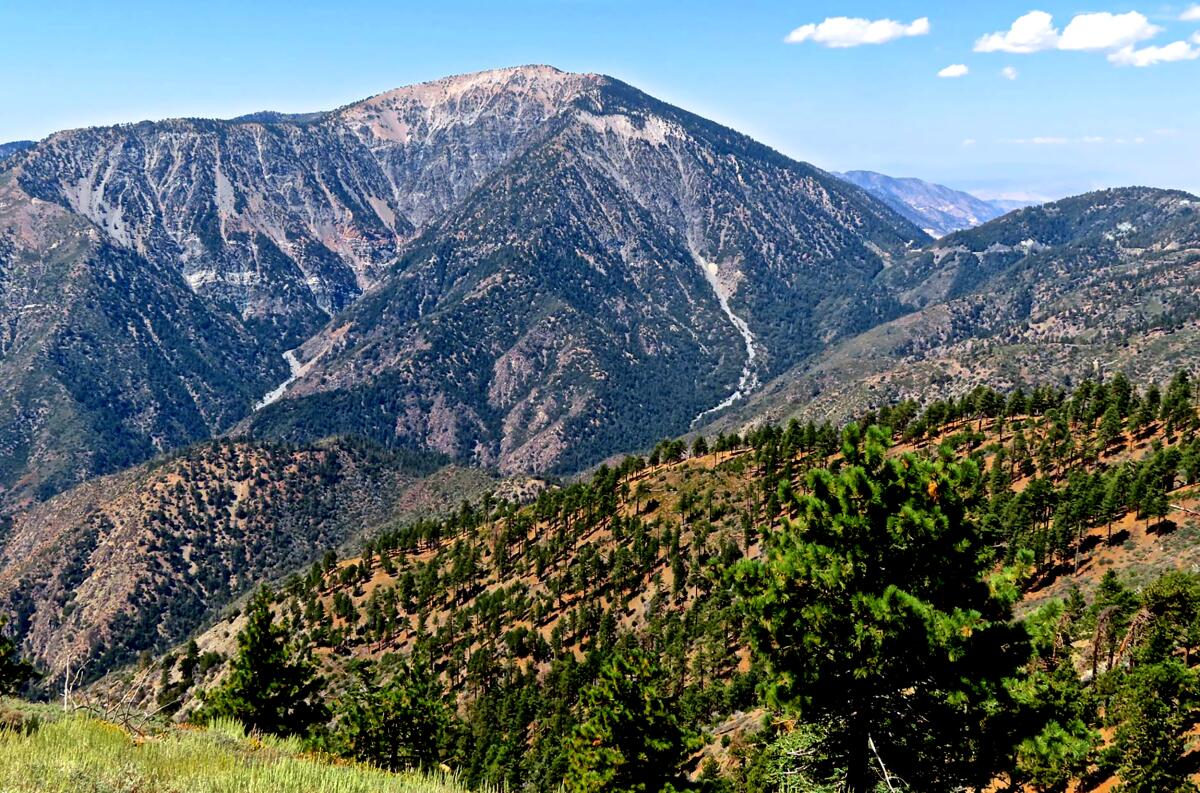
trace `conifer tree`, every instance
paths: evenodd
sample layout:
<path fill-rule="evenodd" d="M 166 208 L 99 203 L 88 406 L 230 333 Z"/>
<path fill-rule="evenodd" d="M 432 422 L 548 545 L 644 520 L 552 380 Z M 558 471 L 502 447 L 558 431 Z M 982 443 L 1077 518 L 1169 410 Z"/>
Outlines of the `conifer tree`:
<path fill-rule="evenodd" d="M 204 696 L 204 705 L 198 714 L 199 718 L 229 717 L 239 721 L 249 729 L 280 735 L 306 733 L 309 728 L 325 719 L 327 713 L 319 698 L 324 682 L 317 674 L 315 665 L 308 656 L 306 649 L 289 644 L 285 628 L 275 622 L 271 611 L 272 593 L 265 585 L 255 594 L 246 608 L 247 623 L 237 636 L 238 650 L 227 677 L 219 687 Z"/>
<path fill-rule="evenodd" d="M 429 768 L 438 762 L 442 745 L 453 716 L 439 681 L 429 668 L 428 661 L 402 661 L 391 674 L 385 677 L 376 666 L 367 661 L 354 664 L 352 681 L 336 704 L 333 738 L 341 754 L 391 770 L 418 767 Z"/>
<path fill-rule="evenodd" d="M 853 424 L 845 431 L 841 471 L 814 470 L 807 479 L 807 492 L 788 496 L 795 519 L 767 534 L 765 562 L 742 564 L 736 576 L 747 600 L 751 643 L 768 668 L 768 700 L 826 728 L 834 755 L 847 768 L 847 787 L 856 793 L 873 789 L 881 765 L 919 791 L 938 791 L 985 785 L 998 768 L 1012 759 L 1013 744 L 987 716 L 1005 708 L 1009 698 L 1003 683 L 1025 660 L 1029 651 L 1024 630 L 1011 624 L 1015 587 L 988 580 L 994 566 L 985 534 L 968 513 L 978 492 L 979 471 L 972 461 L 929 460 L 910 454 L 887 456 L 888 438 L 875 426 L 863 437 Z"/>
<path fill-rule="evenodd" d="M 631 646 L 616 650 L 602 668 L 597 681 L 585 691 L 581 717 L 568 746 L 568 771 L 563 785 L 567 793 L 598 793 L 605 792 L 658 793 L 682 782 L 680 767 L 690 745 L 687 736 L 679 724 L 675 707 L 663 694 L 663 673 L 647 653 Z"/>
<path fill-rule="evenodd" d="M 6 617 L 0 617 L 0 695 L 7 695 L 16 693 L 28 682 L 36 678 L 38 674 L 31 663 L 21 658 L 15 642 L 4 631 L 7 621 Z"/>

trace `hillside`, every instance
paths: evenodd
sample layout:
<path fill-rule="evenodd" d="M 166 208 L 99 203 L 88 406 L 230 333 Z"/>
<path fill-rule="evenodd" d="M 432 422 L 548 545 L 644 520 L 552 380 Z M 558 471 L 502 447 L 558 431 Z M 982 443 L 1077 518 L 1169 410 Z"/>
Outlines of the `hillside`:
<path fill-rule="evenodd" d="M 28 149 L 36 144 L 32 141 L 12 141 L 14 142 L 0 143 L 0 162 Z"/>
<path fill-rule="evenodd" d="M 287 370 L 283 362 L 263 353 L 234 316 L 215 311 L 174 273 L 104 238 L 89 222 L 56 205 L 37 200 L 23 190 L 12 172 L 0 172 L 0 398 L 7 407 L 0 425 L 0 513 L 33 499 L 42 499 L 93 474 L 115 472 L 168 449 L 206 438 L 234 419 Z"/>
<path fill-rule="evenodd" d="M 680 442 L 661 444 L 648 459 L 631 458 L 615 469 L 602 469 L 590 482 L 544 493 L 527 508 L 500 501 L 460 511 L 443 521 L 424 520 L 367 538 L 363 555 L 337 561 L 331 557 L 292 578 L 282 589 L 276 612 L 291 634 L 306 635 L 332 679 L 345 681 L 358 661 L 427 658 L 457 705 L 471 748 L 447 749 L 469 780 L 554 785 L 563 750 L 546 725 L 571 723 L 574 705 L 600 661 L 629 634 L 658 657 L 681 718 L 706 730 L 708 747 L 692 767 L 709 755 L 735 778 L 740 771 L 727 746 L 754 744 L 758 721 L 742 714 L 761 706 L 754 692 L 763 672 L 745 644 L 746 614 L 730 587 L 730 576 L 742 561 L 763 559 L 762 541 L 787 506 L 784 492 L 803 491 L 809 470 L 838 467 L 839 434 L 829 427 L 793 425 L 785 430 L 767 427 L 742 438 L 722 437 L 690 456 Z M 1143 586 L 1165 571 L 1190 569 L 1198 561 L 1200 454 L 1197 413 L 1187 380 L 1138 393 L 1119 377 L 1102 387 L 1087 383 L 1071 395 L 1050 388 L 1008 398 L 982 388 L 963 400 L 920 408 L 909 402 L 863 417 L 895 427 L 902 441 L 892 452 L 934 456 L 939 451 L 975 461 L 987 477 L 975 516 L 992 530 L 1000 562 L 1030 553 L 1020 613 L 1030 615 L 1053 598 L 1101 598 L 1111 573 L 1128 586 Z M 183 714 L 195 706 L 194 691 L 219 679 L 219 663 L 200 673 L 183 657 L 229 657 L 243 618 L 234 616 L 197 636 L 195 648 L 169 655 L 161 676 L 154 668 L 132 681 L 146 702 L 181 696 Z M 540 736 L 524 759 L 489 761 L 523 744 L 531 731 Z M 1082 670 L 1093 660 L 1083 642 L 1075 661 Z M 105 683 L 109 690 L 127 691 L 119 676 Z M 1161 486 L 1161 505 L 1147 500 Z"/>
<path fill-rule="evenodd" d="M 36 707 L 0 700 L 0 710 L 6 717 L 19 716 L 27 724 L 38 723 L 26 733 L 9 729 L 0 732 L 0 784 L 5 793 L 71 793 L 78 790 L 78 780 L 86 779 L 92 790 L 152 790 L 156 793 L 216 793 L 220 791 L 270 791 L 274 793 L 462 793 L 463 788 L 441 775 L 411 773 L 395 774 L 364 766 L 336 763 L 304 751 L 299 741 L 265 736 L 247 736 L 239 724 L 223 722 L 201 729 L 174 729 L 157 726 L 148 734 L 128 730 L 100 719 L 80 714 L 65 716 L 52 707 Z"/>
<path fill-rule="evenodd" d="M 215 441 L 170 457 L 90 481 L 16 516 L 9 522 L 0 551 L 0 599 L 28 653 L 52 674 L 87 663 L 86 677 L 92 678 L 143 653 L 161 652 L 215 617 L 222 607 L 261 581 L 278 577 L 359 536 L 366 528 L 438 512 L 462 498 L 474 498 L 497 483 L 483 471 L 446 466 L 437 460 L 411 460 L 342 440 L 307 448 Z"/>
<path fill-rule="evenodd" d="M 835 345 L 820 356 L 767 383 L 752 399 L 714 421 L 705 432 L 734 431 L 755 420 L 784 421 L 791 415 L 836 422 L 865 409 L 908 398 L 924 399 L 964 394 L 980 384 L 1005 390 L 1051 382 L 1069 384 L 1119 370 L 1135 381 L 1165 380 L 1180 361 L 1190 360 L 1200 349 L 1200 314 L 1197 310 L 1197 280 L 1200 276 L 1200 199 L 1177 191 L 1128 188 L 1103 191 L 1015 212 L 977 228 L 952 234 L 881 275 L 915 311 Z"/>
<path fill-rule="evenodd" d="M 1008 202 L 989 201 L 961 191 L 915 178 L 898 178 L 870 171 L 851 171 L 834 174 L 862 188 L 887 204 L 933 237 L 941 237 L 954 232 L 980 225 L 1020 207 Z"/>
<path fill-rule="evenodd" d="M 298 440 L 326 432 L 355 433 L 394 445 L 428 445 L 443 453 L 497 465 L 504 471 L 571 472 L 607 456 L 686 430 L 692 420 L 819 349 L 826 341 L 850 335 L 895 314 L 894 303 L 869 285 L 874 276 L 922 234 L 894 214 L 815 168 L 791 161 L 737 133 L 671 107 L 608 77 L 585 80 L 547 123 L 540 138 L 488 176 L 465 202 L 443 215 L 405 249 L 389 282 L 362 298 L 301 350 L 315 364 L 283 397 L 251 420 L 254 434 Z"/>

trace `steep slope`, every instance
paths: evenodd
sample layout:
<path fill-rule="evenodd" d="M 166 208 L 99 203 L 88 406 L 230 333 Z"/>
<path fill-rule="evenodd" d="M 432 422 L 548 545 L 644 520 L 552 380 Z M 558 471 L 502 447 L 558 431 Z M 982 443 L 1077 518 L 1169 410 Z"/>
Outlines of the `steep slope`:
<path fill-rule="evenodd" d="M 981 199 L 968 193 L 915 178 L 898 178 L 870 171 L 851 171 L 835 175 L 862 188 L 884 202 L 932 236 L 941 237 L 956 231 L 977 226 L 994 219 L 1016 208 L 1009 202 L 994 202 Z"/>
<path fill-rule="evenodd" d="M 56 205 L 35 200 L 21 189 L 13 172 L 0 172 L 0 404 L 0 507 L 50 494 L 90 475 L 115 471 L 166 449 L 203 438 L 242 415 L 262 390 L 281 376 L 282 362 L 264 354 L 232 314 L 219 310 L 193 293 L 177 275 L 132 251 L 112 245 L 92 224 Z"/>
<path fill-rule="evenodd" d="M 475 498 L 495 483 L 485 472 L 441 466 L 437 459 L 409 460 L 346 442 L 303 448 L 213 441 L 179 455 L 88 482 L 14 517 L 0 552 L 0 602 L 31 654 L 54 674 L 89 659 L 88 676 L 95 676 L 145 650 L 160 650 L 186 637 L 227 603 L 259 582 L 307 565 L 327 548 L 335 548 L 371 526 L 436 513 L 464 498 Z"/>
<path fill-rule="evenodd" d="M 1048 382 L 1070 383 L 1116 369 L 1138 379 L 1161 379 L 1200 352 L 1200 199 L 1181 192 L 1136 187 L 1098 192 L 1012 213 L 979 228 L 950 235 L 880 275 L 890 290 L 918 310 L 835 346 L 812 362 L 778 377 L 750 402 L 714 422 L 711 430 L 727 430 L 758 418 L 778 419 L 794 414 L 835 419 L 903 397 L 927 398 L 964 393 L 980 383 L 1007 389 Z"/>
<path fill-rule="evenodd" d="M 496 501 L 437 520 L 395 527 L 364 543 L 364 555 L 313 567 L 278 593 L 275 614 L 293 635 L 307 637 L 336 691 L 370 661 L 387 671 L 406 658 L 436 673 L 471 737 L 448 762 L 474 784 L 520 781 L 532 789 L 556 789 L 562 767 L 547 761 L 546 748 L 570 735 L 571 709 L 594 679 L 597 658 L 620 647 L 623 633 L 657 658 L 680 716 L 707 734 L 707 753 L 731 760 L 722 770 L 738 774 L 737 749 L 771 706 L 754 695 L 763 674 L 746 646 L 748 609 L 733 593 L 748 582 L 744 561 L 761 558 L 766 530 L 779 522 L 781 484 L 804 493 L 812 468 L 839 469 L 839 432 L 830 427 L 763 427 L 743 437 L 715 440 L 721 450 L 681 459 L 683 445 L 663 444 L 648 461 L 631 457 L 584 482 L 546 493 L 525 508 Z M 992 524 L 998 560 L 1012 560 L 1020 548 L 1030 550 L 1032 565 L 1020 579 L 1025 595 L 1019 611 L 1026 614 L 1049 599 L 1066 598 L 1075 587 L 1095 613 L 1100 580 L 1109 572 L 1135 587 L 1168 570 L 1189 570 L 1200 558 L 1195 430 L 1196 420 L 1194 404 L 1185 404 L 1187 421 L 1142 419 L 1144 391 L 1089 385 L 1072 394 L 1045 387 L 1019 407 L 994 392 L 928 408 L 905 404 L 878 418 L 899 428 L 894 452 L 972 458 L 987 474 L 974 513 Z M 195 691 L 213 687 L 246 619 L 235 613 L 196 636 L 196 646 L 166 656 L 149 668 L 105 682 L 104 691 L 153 707 L 180 699 L 184 715 L 196 706 Z M 1134 487 L 1103 508 L 1096 493 L 1124 477 L 1160 482 L 1168 519 L 1148 520 Z M 1104 437 L 1095 418 L 1113 404 L 1126 404 L 1124 420 L 1137 428 Z M 1088 666 L 1095 623 L 1082 626 L 1075 636 L 1079 672 Z"/>
<path fill-rule="evenodd" d="M 16 243 L 7 243 L 0 324 L 45 341 L 25 315 L 42 269 L 65 275 L 94 244 L 93 261 L 124 261 L 124 277 L 98 277 L 75 301 L 50 300 L 62 329 L 90 326 L 89 311 L 106 317 L 66 376 L 37 356 L 0 360 L 0 386 L 32 394 L 0 429 L 9 453 L 0 477 L 9 499 L 52 493 L 72 483 L 229 428 L 286 383 L 294 360 L 281 357 L 326 327 L 300 354 L 306 377 L 286 394 L 337 393 L 338 416 L 289 404 L 263 420 L 262 434 L 313 438 L 361 425 L 360 412 L 373 414 L 367 433 L 387 442 L 435 449 L 515 469 L 577 468 L 636 441 L 675 430 L 833 339 L 895 316 L 894 303 L 866 288 L 870 278 L 922 234 L 892 211 L 815 169 L 790 161 L 726 129 L 657 102 L 610 78 L 532 66 L 477 73 L 396 89 L 331 112 L 292 115 L 261 112 L 231 120 L 180 119 L 59 132 L 5 161 L 9 174 L 0 220 L 5 238 L 22 239 L 24 218 L 58 213 L 12 265 Z M 129 332 L 156 311 L 163 315 L 135 353 L 123 354 Z M 54 383 L 86 370 L 71 400 L 50 399 Z M 596 441 L 563 460 L 564 438 L 584 428 Z M 365 291 L 376 297 L 342 317 Z M 71 246 L 72 235 L 87 235 L 89 247 Z"/>
<path fill-rule="evenodd" d="M 298 440 L 335 432 L 358 432 L 385 443 L 428 447 L 511 470 L 573 470 L 608 455 L 686 429 L 694 418 L 833 341 L 895 316 L 900 307 L 872 283 L 889 262 L 926 237 L 877 201 L 812 167 L 789 160 L 739 134 L 662 103 L 610 78 L 595 80 L 547 124 L 543 137 L 486 179 L 470 197 L 431 226 L 406 249 L 390 281 L 365 297 L 302 350 L 313 367 L 275 403 L 253 418 L 253 433 Z"/>
<path fill-rule="evenodd" d="M 495 71 L 398 89 L 333 112 L 295 115 L 259 113 L 228 121 L 185 119 L 69 131 L 52 135 L 32 150 L 20 169 L 22 186 L 39 198 L 61 204 L 91 220 L 118 244 L 181 273 L 199 294 L 233 302 L 252 326 L 279 351 L 293 346 L 377 280 L 383 268 L 394 260 L 399 245 L 417 229 L 464 197 L 484 176 L 522 147 L 544 119 L 591 78 L 539 67 Z"/>

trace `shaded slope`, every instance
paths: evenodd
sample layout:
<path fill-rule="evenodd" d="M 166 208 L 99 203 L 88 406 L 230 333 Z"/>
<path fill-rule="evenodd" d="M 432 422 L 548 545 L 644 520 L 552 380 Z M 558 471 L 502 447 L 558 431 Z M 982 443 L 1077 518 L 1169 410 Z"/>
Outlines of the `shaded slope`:
<path fill-rule="evenodd" d="M 85 483 L 14 517 L 0 552 L 0 601 L 31 654 L 54 673 L 89 659 L 88 676 L 96 676 L 146 650 L 159 650 L 181 640 L 217 613 L 220 608 L 264 579 L 280 576 L 313 561 L 319 554 L 387 521 L 439 512 L 463 498 L 476 497 L 495 481 L 483 472 L 440 467 L 440 461 L 399 458 L 347 442 L 304 448 L 213 441 L 179 455 Z"/>

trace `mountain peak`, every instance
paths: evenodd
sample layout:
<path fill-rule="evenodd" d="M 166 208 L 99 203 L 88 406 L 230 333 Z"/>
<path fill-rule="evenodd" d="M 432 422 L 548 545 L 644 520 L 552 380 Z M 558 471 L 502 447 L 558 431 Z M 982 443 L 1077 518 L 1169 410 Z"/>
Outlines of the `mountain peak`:
<path fill-rule="evenodd" d="M 872 171 L 856 170 L 835 175 L 867 191 L 934 236 L 939 237 L 966 228 L 974 227 L 1000 216 L 1013 208 L 1000 202 L 990 202 L 966 192 L 911 177 L 894 177 Z"/>
<path fill-rule="evenodd" d="M 475 122 L 490 116 L 496 125 L 508 128 L 528 129 L 556 114 L 572 101 L 606 80 L 601 75 L 568 73 L 546 65 L 529 65 L 469 73 L 393 89 L 345 107 L 332 115 L 374 140 L 406 143 L 450 126 L 460 126 L 468 119 Z"/>
<path fill-rule="evenodd" d="M 546 103 L 575 95 L 589 85 L 596 85 L 606 79 L 602 75 L 565 72 L 549 65 L 523 65 L 449 76 L 430 81 L 394 88 L 351 105 L 345 110 L 350 111 L 415 104 L 436 105 L 457 102 L 465 97 L 503 93 L 523 95 Z"/>

